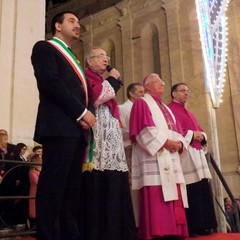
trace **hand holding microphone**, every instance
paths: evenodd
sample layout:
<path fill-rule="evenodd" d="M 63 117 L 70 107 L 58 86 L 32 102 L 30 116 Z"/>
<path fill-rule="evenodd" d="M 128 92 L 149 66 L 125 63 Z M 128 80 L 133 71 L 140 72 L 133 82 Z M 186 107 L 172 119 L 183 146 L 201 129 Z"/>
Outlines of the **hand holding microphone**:
<path fill-rule="evenodd" d="M 110 73 L 111 72 L 110 76 L 114 77 L 115 78 L 119 81 L 121 86 L 123 86 L 123 82 L 120 78 L 120 74 L 117 70 L 113 68 L 109 65 L 107 65 L 106 70 Z M 111 70 L 116 70 L 114 72 Z"/>

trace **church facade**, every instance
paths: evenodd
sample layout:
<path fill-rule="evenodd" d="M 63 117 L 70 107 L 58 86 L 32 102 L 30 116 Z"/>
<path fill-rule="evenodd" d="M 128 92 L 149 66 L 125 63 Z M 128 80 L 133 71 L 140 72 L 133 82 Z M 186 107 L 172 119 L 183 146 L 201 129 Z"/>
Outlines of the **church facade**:
<path fill-rule="evenodd" d="M 118 102 L 121 103 L 126 100 L 126 87 L 133 82 L 141 82 L 146 75 L 152 72 L 158 73 L 165 82 L 164 102 L 167 103 L 171 100 L 170 93 L 171 86 L 179 82 L 187 83 L 191 91 L 188 106 L 196 115 L 202 127 L 208 134 L 208 149 L 221 169 L 235 196 L 240 196 L 239 186 L 240 176 L 237 170 L 240 163 L 239 155 L 240 141 L 240 80 L 240 71 L 238 67 L 240 59 L 240 39 L 238 34 L 240 27 L 238 23 L 240 15 L 238 11 L 240 4 L 237 0 L 231 2 L 227 10 L 229 32 L 227 72 L 223 100 L 218 109 L 214 109 L 209 95 L 206 88 L 202 51 L 195 2 L 191 0 L 180 1 L 176 0 L 131 0 L 119 1 L 114 5 L 100 11 L 98 10 L 96 1 L 87 7 L 93 11 L 86 16 L 86 3 L 73 0 L 61 5 L 61 9 L 70 9 L 79 15 L 81 26 L 81 40 L 74 46 L 74 50 L 84 66 L 84 53 L 93 46 L 99 46 L 106 50 L 111 59 L 111 64 L 121 72 L 124 85 L 118 95 Z M 47 11 L 47 33 L 51 18 L 58 11 L 60 7 L 53 7 Z M 48 33 L 46 37 L 52 37 Z"/>

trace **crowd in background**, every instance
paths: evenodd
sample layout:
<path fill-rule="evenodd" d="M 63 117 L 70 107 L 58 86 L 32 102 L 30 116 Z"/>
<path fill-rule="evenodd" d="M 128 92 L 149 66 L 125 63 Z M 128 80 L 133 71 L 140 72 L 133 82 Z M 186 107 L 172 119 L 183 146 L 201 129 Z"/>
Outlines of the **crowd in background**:
<path fill-rule="evenodd" d="M 232 200 L 228 197 L 225 197 L 224 200 L 224 208 L 226 220 L 227 232 L 238 232 L 237 228 L 236 215 L 236 211 L 233 204 Z M 235 200 L 237 204 L 237 213 L 239 216 L 240 219 L 240 200 L 239 198 L 235 198 Z"/>
<path fill-rule="evenodd" d="M 15 145 L 8 142 L 8 134 L 6 130 L 2 129 L 0 131 L 0 160 L 10 160 L 10 163 L 1 161 L 0 166 L 0 196 L 11 197 L 14 199 L 0 200 L 0 228 L 5 228 L 7 227 L 16 228 L 20 226 L 26 229 L 35 229 L 35 220 L 36 216 L 35 205 L 35 199 L 38 177 L 41 169 L 42 155 L 42 146 L 38 145 L 32 148 L 29 152 L 25 143 L 18 143 Z M 29 196 L 33 197 L 30 199 L 27 197 Z"/>

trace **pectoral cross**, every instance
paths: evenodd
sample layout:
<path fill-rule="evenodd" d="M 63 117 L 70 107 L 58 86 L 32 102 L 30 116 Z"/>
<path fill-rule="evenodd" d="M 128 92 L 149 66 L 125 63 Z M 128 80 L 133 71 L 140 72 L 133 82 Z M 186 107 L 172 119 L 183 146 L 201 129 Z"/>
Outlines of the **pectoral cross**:
<path fill-rule="evenodd" d="M 157 103 L 161 110 L 164 116 L 169 129 L 176 131 L 175 123 L 171 120 L 167 109 L 166 110 L 162 103 L 158 103 L 157 101 Z"/>
<path fill-rule="evenodd" d="M 170 168 L 171 167 L 166 167 L 165 165 L 164 170 L 164 172 L 167 178 L 168 183 L 169 182 Z"/>
<path fill-rule="evenodd" d="M 167 124 L 171 130 L 174 130 L 174 126 L 172 122 L 172 120 L 171 122 L 168 118 L 167 123 Z"/>

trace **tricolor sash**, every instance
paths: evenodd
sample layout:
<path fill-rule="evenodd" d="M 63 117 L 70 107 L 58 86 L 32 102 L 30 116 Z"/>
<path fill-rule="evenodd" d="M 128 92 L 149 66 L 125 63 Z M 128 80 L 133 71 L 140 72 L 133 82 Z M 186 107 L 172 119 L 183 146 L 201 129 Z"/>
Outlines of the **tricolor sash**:
<path fill-rule="evenodd" d="M 82 172 L 87 171 L 92 171 L 94 167 L 93 160 L 93 153 L 94 143 L 94 139 L 93 130 L 91 129 L 89 130 L 88 139 L 88 143 L 87 147 L 85 151 L 83 163 L 82 168 Z"/>
<path fill-rule="evenodd" d="M 79 78 L 81 82 L 85 92 L 86 100 L 86 106 L 88 106 L 88 98 L 87 83 L 85 74 L 79 62 L 70 49 L 61 41 L 57 38 L 54 37 L 53 39 L 48 41 L 53 46 L 62 54 L 72 67 L 75 72 Z M 92 158 L 93 154 L 93 134 L 92 129 L 90 129 L 88 137 L 88 144 L 85 153 L 82 171 L 87 171 L 85 170 L 91 171 L 93 168 Z"/>
<path fill-rule="evenodd" d="M 62 54 L 72 67 L 79 78 L 81 82 L 85 92 L 86 100 L 86 106 L 88 106 L 88 97 L 87 84 L 86 77 L 82 68 L 78 61 L 70 49 L 62 42 L 58 39 L 54 37 L 53 39 L 48 41 L 51 44 Z"/>

